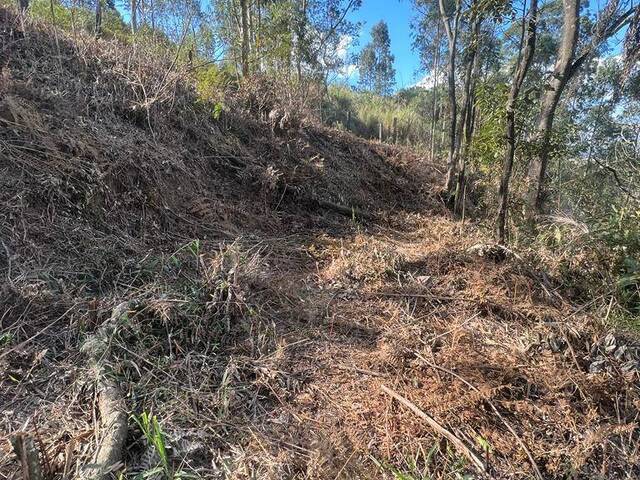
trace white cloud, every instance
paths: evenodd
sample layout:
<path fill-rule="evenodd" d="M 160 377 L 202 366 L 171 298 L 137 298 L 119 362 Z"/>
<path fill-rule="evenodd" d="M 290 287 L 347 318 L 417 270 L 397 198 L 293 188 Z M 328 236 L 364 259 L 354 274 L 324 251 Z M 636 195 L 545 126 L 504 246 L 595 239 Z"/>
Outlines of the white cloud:
<path fill-rule="evenodd" d="M 353 37 L 349 35 L 342 35 L 339 40 L 335 52 L 335 57 L 339 59 L 343 63 L 343 67 L 337 72 L 337 77 L 344 79 L 348 79 L 359 76 L 358 66 L 353 63 L 349 63 L 349 55 L 351 47 L 353 41 Z"/>
<path fill-rule="evenodd" d="M 342 35 L 339 40 L 336 50 L 336 56 L 345 61 L 346 61 L 353 39 L 353 37 L 349 35 Z"/>
<path fill-rule="evenodd" d="M 340 78 L 341 77 L 347 78 L 353 77 L 351 76 L 358 77 L 359 75 L 359 70 L 357 65 L 353 64 L 346 64 L 341 70 L 339 73 Z"/>
<path fill-rule="evenodd" d="M 436 77 L 433 72 L 429 72 L 414 84 L 410 87 L 421 88 L 428 90 L 431 89 L 435 86 L 435 81 Z M 441 72 L 438 79 L 438 85 L 442 85 L 445 80 L 445 76 L 443 72 Z"/>

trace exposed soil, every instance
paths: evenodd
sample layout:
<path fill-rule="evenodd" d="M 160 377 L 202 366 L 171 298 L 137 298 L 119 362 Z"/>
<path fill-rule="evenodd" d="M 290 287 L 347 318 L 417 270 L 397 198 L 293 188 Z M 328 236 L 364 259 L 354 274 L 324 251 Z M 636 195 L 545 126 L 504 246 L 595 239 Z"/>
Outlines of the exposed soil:
<path fill-rule="evenodd" d="M 439 169 L 409 150 L 365 141 L 306 121 L 296 129 L 274 133 L 267 124 L 237 107 L 215 120 L 205 106 L 198 104 L 185 72 L 166 70 L 170 64 L 139 49 L 83 37 L 75 43 L 59 31 L 60 56 L 50 29 L 30 25 L 24 37 L 10 12 L 0 12 L 2 45 L 0 119 L 0 343 L 0 430 L 5 437 L 24 430 L 36 439 L 47 478 L 74 478 L 89 461 L 100 438 L 95 382 L 82 346 L 125 300 L 131 308 L 110 338 L 109 375 L 118 382 L 130 415 L 155 414 L 165 433 L 171 470 L 212 478 L 487 478 L 636 478 L 640 473 L 638 453 L 638 342 L 634 336 L 605 328 L 603 322 L 586 314 L 589 305 L 573 305 L 565 299 L 559 283 L 519 256 L 469 248 L 484 241 L 476 226 L 453 219 L 437 196 Z M 151 470 L 161 462 L 131 418 L 121 470 L 132 477 Z M 481 473 L 454 444 L 382 389 L 384 385 L 421 409 L 480 458 L 487 472 Z M 20 478 L 21 469 L 7 442 L 1 442 L 0 478 Z"/>

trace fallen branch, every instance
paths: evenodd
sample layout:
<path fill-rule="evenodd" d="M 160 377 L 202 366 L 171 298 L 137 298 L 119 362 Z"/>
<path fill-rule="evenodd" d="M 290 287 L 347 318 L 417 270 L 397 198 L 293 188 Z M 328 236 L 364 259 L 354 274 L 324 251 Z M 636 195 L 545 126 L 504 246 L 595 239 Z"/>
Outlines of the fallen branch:
<path fill-rule="evenodd" d="M 343 205 L 332 202 L 331 201 L 314 198 L 311 198 L 310 201 L 318 206 L 322 208 L 328 209 L 345 216 L 351 218 L 360 218 L 368 220 L 375 220 L 376 216 L 372 213 L 366 212 L 357 208 Z"/>
<path fill-rule="evenodd" d="M 417 298 L 445 302 L 459 301 L 463 302 L 480 303 L 487 300 L 482 300 L 464 297 L 448 296 L 414 293 L 406 292 L 408 293 L 390 292 L 379 291 L 377 292 L 358 292 L 358 296 L 379 297 Z"/>
<path fill-rule="evenodd" d="M 124 302 L 113 309 L 111 316 L 83 346 L 81 350 L 89 355 L 89 365 L 96 378 L 96 395 L 98 399 L 98 408 L 100 416 L 100 436 L 96 440 L 98 444 L 91 463 L 84 466 L 81 473 L 81 478 L 88 480 L 105 480 L 111 477 L 110 473 L 122 466 L 122 452 L 127 433 L 127 419 L 126 406 L 121 392 L 116 382 L 109 377 L 105 366 L 110 356 L 110 340 L 115 331 L 120 320 L 127 312 L 130 303 Z"/>
<path fill-rule="evenodd" d="M 543 477 L 532 454 L 523 441 L 507 421 L 500 413 L 495 406 L 489 399 L 484 399 L 487 403 L 509 431 L 526 454 L 529 460 L 537 478 L 543 480 Z M 480 393 L 480 390 L 468 381 L 453 371 L 444 367 L 434 364 L 418 353 L 414 352 L 417 358 L 418 358 L 430 367 L 448 374 L 456 378 L 473 390 Z"/>
<path fill-rule="evenodd" d="M 22 476 L 23 480 L 43 480 L 38 450 L 33 442 L 33 438 L 24 432 L 17 432 L 11 439 L 11 443 L 16 454 L 20 461 L 22 469 Z"/>
<path fill-rule="evenodd" d="M 464 442 L 457 437 L 451 432 L 442 426 L 435 420 L 409 400 L 384 385 L 381 385 L 381 389 L 386 393 L 404 405 L 425 421 L 435 431 L 446 438 L 455 446 L 457 450 L 468 458 L 471 462 L 479 471 L 483 472 L 487 471 L 485 465 L 479 457 L 470 448 L 466 446 Z"/>

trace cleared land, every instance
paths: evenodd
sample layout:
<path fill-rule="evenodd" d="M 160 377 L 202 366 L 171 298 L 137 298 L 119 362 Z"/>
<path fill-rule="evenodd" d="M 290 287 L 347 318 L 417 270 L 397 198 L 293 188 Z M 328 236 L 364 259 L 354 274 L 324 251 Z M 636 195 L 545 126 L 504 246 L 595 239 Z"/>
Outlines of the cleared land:
<path fill-rule="evenodd" d="M 166 436 L 168 469 L 217 478 L 453 478 L 466 473 L 496 478 L 634 478 L 638 473 L 638 340 L 584 314 L 595 299 L 569 298 L 560 278 L 536 258 L 476 247 L 484 238 L 474 227 L 452 219 L 436 195 L 439 166 L 427 164 L 408 150 L 368 142 L 309 123 L 276 133 L 247 108 L 215 120 L 178 73 L 145 52 L 83 37 L 76 43 L 59 33 L 60 56 L 50 30 L 32 27 L 24 38 L 15 36 L 15 20 L 5 11 L 2 15 L 3 63 L 0 108 L 1 353 L 0 429 L 8 437 L 25 430 L 36 439 L 47 478 L 75 477 L 88 462 L 103 439 L 96 384 L 96 361 L 102 377 L 118 386 L 128 415 L 155 414 Z M 149 471 L 163 462 L 131 417 L 122 459 L 128 473 Z M 20 478 L 21 466 L 4 441 L 0 477 Z M 92 359 L 85 346 L 106 331 L 103 354 Z M 125 301 L 126 313 L 112 318 L 112 310 Z"/>

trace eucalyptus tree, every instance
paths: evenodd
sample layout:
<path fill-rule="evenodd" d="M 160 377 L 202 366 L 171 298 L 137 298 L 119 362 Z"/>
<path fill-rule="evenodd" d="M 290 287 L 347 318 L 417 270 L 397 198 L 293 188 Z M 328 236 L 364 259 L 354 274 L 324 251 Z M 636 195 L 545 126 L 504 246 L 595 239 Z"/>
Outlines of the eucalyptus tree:
<path fill-rule="evenodd" d="M 597 13 L 597 19 L 579 50 L 580 0 L 563 0 L 563 14 L 562 31 L 553 70 L 544 86 L 540 104 L 537 126 L 534 138 L 536 145 L 536 153 L 532 156 L 528 171 L 527 216 L 531 221 L 536 213 L 541 212 L 543 207 L 545 178 L 550 155 L 549 148 L 555 114 L 563 92 L 570 81 L 585 63 L 594 56 L 609 39 L 629 23 L 640 7 L 629 7 L 630 3 L 612 0 Z"/>
<path fill-rule="evenodd" d="M 360 75 L 360 86 L 379 95 L 389 95 L 392 91 L 395 80 L 395 70 L 393 66 L 394 57 L 391 53 L 390 46 L 390 38 L 387 24 L 382 21 L 373 26 L 371 33 L 371 42 L 364 47 L 360 55 L 358 64 Z"/>
<path fill-rule="evenodd" d="M 443 54 L 443 31 L 439 11 L 432 7 L 432 2 L 428 0 L 414 0 L 414 5 L 417 15 L 413 20 L 411 26 L 413 33 L 413 49 L 419 55 L 421 69 L 427 73 L 425 87 L 431 90 L 431 111 L 429 143 L 430 158 L 434 160 L 438 146 L 438 140 L 436 134 L 439 119 L 442 110 L 439 103 L 439 88 L 441 61 Z"/>
<path fill-rule="evenodd" d="M 457 163 L 456 153 L 458 144 L 457 135 L 457 115 L 458 109 L 456 91 L 456 65 L 458 42 L 463 6 L 462 0 L 453 0 L 453 3 L 448 3 L 443 0 L 438 0 L 438 6 L 441 19 L 446 35 L 448 51 L 447 80 L 447 90 L 449 106 L 449 128 L 448 151 L 447 167 L 444 185 L 445 190 L 448 194 L 452 194 L 455 183 L 455 178 Z"/>
<path fill-rule="evenodd" d="M 498 194 L 499 205 L 496 223 L 496 241 L 500 244 L 504 244 L 506 239 L 506 222 L 508 207 L 509 189 L 516 147 L 516 105 L 520 92 L 534 55 L 536 42 L 536 34 L 538 19 L 538 0 L 530 0 L 528 16 L 523 16 L 522 27 L 522 33 L 519 51 L 519 60 L 514 72 L 506 108 L 506 128 L 505 137 L 507 145 L 504 157 L 502 174 Z"/>

